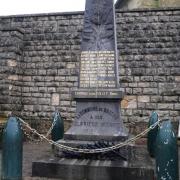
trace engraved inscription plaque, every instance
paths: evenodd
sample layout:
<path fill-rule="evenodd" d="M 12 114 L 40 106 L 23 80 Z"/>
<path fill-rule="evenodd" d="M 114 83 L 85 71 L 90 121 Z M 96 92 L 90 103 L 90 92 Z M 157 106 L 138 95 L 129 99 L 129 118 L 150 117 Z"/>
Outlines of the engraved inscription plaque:
<path fill-rule="evenodd" d="M 86 0 L 86 6 L 84 18 L 84 28 L 82 34 L 82 41 L 80 59 L 80 64 L 79 85 L 77 90 L 73 92 L 73 96 L 77 103 L 76 115 L 72 126 L 65 134 L 65 140 L 90 141 L 104 140 L 113 141 L 122 141 L 127 138 L 127 134 L 120 116 L 120 102 L 124 94 L 120 91 L 118 75 L 118 66 L 117 53 L 115 21 L 113 0 Z"/>
<path fill-rule="evenodd" d="M 80 78 L 79 87 L 82 88 L 116 88 L 117 86 L 116 78 L 117 80 L 115 69 L 115 55 L 114 51 L 83 51 L 81 54 L 81 61 L 80 74 Z"/>

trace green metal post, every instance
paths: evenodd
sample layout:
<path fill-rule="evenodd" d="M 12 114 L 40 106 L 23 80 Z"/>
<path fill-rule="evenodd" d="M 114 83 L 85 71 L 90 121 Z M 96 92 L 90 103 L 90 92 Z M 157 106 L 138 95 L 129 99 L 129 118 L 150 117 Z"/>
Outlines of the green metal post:
<path fill-rule="evenodd" d="M 63 138 L 64 134 L 64 122 L 59 112 L 55 112 L 53 119 L 53 125 L 54 125 L 51 133 L 52 139 L 53 141 L 57 141 Z"/>
<path fill-rule="evenodd" d="M 158 133 L 158 125 L 156 128 L 151 130 L 148 134 L 147 143 L 148 151 L 151 157 L 155 157 L 155 151 L 156 145 L 155 145 L 157 133 Z M 150 118 L 148 127 L 149 127 L 158 121 L 158 114 L 155 112 L 153 112 Z"/>
<path fill-rule="evenodd" d="M 165 120 L 167 121 L 162 122 L 161 126 L 158 132 L 156 140 L 156 146 L 157 146 L 155 155 L 156 161 L 156 166 L 157 180 L 178 180 L 178 151 L 177 138 L 175 134 L 170 120 Z"/>
<path fill-rule="evenodd" d="M 2 180 L 21 180 L 22 178 L 22 167 L 23 141 L 23 134 L 21 129 L 20 124 L 16 117 L 12 117 L 10 118 L 9 118 L 7 123 L 4 129 L 3 136 L 2 158 Z"/>

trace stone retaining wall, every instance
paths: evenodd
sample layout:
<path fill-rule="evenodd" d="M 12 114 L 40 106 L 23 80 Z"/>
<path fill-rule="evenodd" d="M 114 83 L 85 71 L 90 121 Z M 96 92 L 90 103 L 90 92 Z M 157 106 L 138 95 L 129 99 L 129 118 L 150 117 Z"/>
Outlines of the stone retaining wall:
<path fill-rule="evenodd" d="M 65 13 L 49 14 L 0 17 L 0 36 L 5 42 L 12 41 L 10 46 L 4 45 L 1 40 L 0 49 L 0 79 L 1 83 L 0 88 L 0 112 L 2 115 L 17 111 L 35 127 L 40 127 L 45 131 L 49 125 L 52 114 L 55 110 L 59 110 L 66 123 L 66 127 L 69 127 L 74 117 L 76 104 L 72 99 L 71 91 L 77 87 L 79 68 L 81 33 L 83 25 L 83 12 Z M 180 65 L 179 61 L 180 53 L 180 9 L 163 9 L 159 10 L 116 11 L 117 21 L 117 35 L 119 55 L 119 69 L 121 86 L 126 94 L 121 104 L 122 112 L 122 118 L 132 133 L 138 133 L 145 127 L 148 117 L 152 111 L 156 110 L 160 116 L 168 116 L 175 122 L 179 121 L 180 113 Z M 10 55 L 14 52 L 17 47 L 21 49 L 20 53 L 14 53 L 12 58 Z M 12 31 L 8 30 L 6 34 L 4 27 L 11 27 Z M 13 37 L 13 33 L 18 34 L 18 38 Z M 13 107 L 15 103 L 17 108 Z"/>
<path fill-rule="evenodd" d="M 21 66 L 23 62 L 23 32 L 17 28 L 14 28 L 6 27 L 1 29 L 0 30 L 0 83 L 0 111 L 2 115 L 1 116 L 2 118 L 11 112 L 13 112 L 17 114 L 21 111 L 23 107 L 22 104 L 22 86 L 23 68 L 21 68 Z"/>

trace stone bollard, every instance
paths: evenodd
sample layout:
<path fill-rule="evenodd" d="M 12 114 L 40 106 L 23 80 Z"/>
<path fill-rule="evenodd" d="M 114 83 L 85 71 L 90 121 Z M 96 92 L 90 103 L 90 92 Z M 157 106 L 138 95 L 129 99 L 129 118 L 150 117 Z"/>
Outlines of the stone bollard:
<path fill-rule="evenodd" d="M 148 133 L 147 144 L 148 151 L 151 157 L 155 157 L 155 153 L 156 143 L 155 145 L 156 141 L 156 137 L 158 132 L 158 126 L 154 129 L 153 129 Z M 154 111 L 150 117 L 149 123 L 148 127 L 149 127 L 158 121 L 158 114 L 155 112 Z"/>
<path fill-rule="evenodd" d="M 170 120 L 165 120 L 167 121 L 163 121 L 157 134 L 156 142 L 156 146 L 157 146 L 155 155 L 156 163 L 156 168 L 157 180 L 178 180 L 178 151 L 177 138 L 175 134 L 171 123 Z"/>
<path fill-rule="evenodd" d="M 23 151 L 23 134 L 21 129 L 20 124 L 16 117 L 10 117 L 4 129 L 3 135 L 3 139 L 2 158 L 2 175 L 1 179 L 4 180 L 21 180 L 22 178 L 22 163 L 23 155 L 22 157 Z"/>
<path fill-rule="evenodd" d="M 63 138 L 64 134 L 64 122 L 59 112 L 55 112 L 53 119 L 53 124 L 54 124 L 53 128 L 51 132 L 52 139 L 53 141 L 57 141 Z"/>

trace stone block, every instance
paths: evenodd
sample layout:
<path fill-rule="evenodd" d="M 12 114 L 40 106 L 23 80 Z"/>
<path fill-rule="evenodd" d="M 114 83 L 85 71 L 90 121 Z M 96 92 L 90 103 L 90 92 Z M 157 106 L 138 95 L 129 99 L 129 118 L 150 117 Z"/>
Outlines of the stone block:
<path fill-rule="evenodd" d="M 58 106 L 60 103 L 60 95 L 55 93 L 53 95 L 52 93 L 51 104 L 54 106 Z"/>
<path fill-rule="evenodd" d="M 176 104 L 175 105 L 175 110 L 180 110 L 180 104 L 178 103 Z"/>
<path fill-rule="evenodd" d="M 165 109 L 161 110 L 156 110 L 156 112 L 157 112 L 159 117 L 162 119 L 163 118 L 164 119 L 169 118 L 170 111 Z"/>
<path fill-rule="evenodd" d="M 142 110 L 138 109 L 133 109 L 132 112 L 133 116 L 137 116 L 142 117 L 143 115 Z"/>
<path fill-rule="evenodd" d="M 46 75 L 46 70 L 39 70 L 38 73 L 40 75 Z"/>
<path fill-rule="evenodd" d="M 154 81 L 157 82 L 165 82 L 166 81 L 166 77 L 164 76 L 154 76 Z"/>
<path fill-rule="evenodd" d="M 124 109 L 124 112 L 121 113 L 125 116 L 132 116 L 132 109 Z"/>
<path fill-rule="evenodd" d="M 170 83 L 159 83 L 159 91 L 160 95 L 164 95 L 168 96 L 166 95 L 171 96 L 172 95 L 173 96 L 176 94 L 174 93 L 179 94 L 178 91 L 179 91 L 178 84 L 172 82 Z"/>
<path fill-rule="evenodd" d="M 180 113 L 178 112 L 180 111 L 170 111 L 169 115 L 170 113 L 170 117 L 178 117 Z M 176 107 L 175 106 L 175 108 L 176 108 Z"/>
<path fill-rule="evenodd" d="M 177 96 L 164 96 L 163 98 L 164 102 L 178 102 L 179 101 L 179 97 Z"/>
<path fill-rule="evenodd" d="M 50 105 L 50 99 L 46 98 L 38 98 L 38 103 L 41 105 Z"/>
<path fill-rule="evenodd" d="M 28 111 L 29 112 L 30 111 L 31 113 L 34 109 L 33 105 L 24 105 L 24 111 Z"/>
<path fill-rule="evenodd" d="M 80 180 L 84 179 L 93 180 L 119 180 L 119 176 L 123 179 L 130 180 L 143 180 L 145 179 L 150 180 L 154 179 L 154 173 L 153 169 L 147 169 L 141 166 L 129 167 L 126 162 L 117 162 L 93 160 L 80 160 L 74 159 L 70 160 L 66 159 L 62 159 L 59 161 L 55 159 L 49 160 L 42 160 L 38 162 L 33 162 L 33 168 L 32 166 L 33 176 L 46 177 L 56 178 L 64 180 Z"/>
<path fill-rule="evenodd" d="M 138 87 L 138 84 L 136 83 L 128 83 L 128 87 L 134 88 L 132 87 Z"/>
<path fill-rule="evenodd" d="M 19 78 L 18 75 L 9 75 L 8 78 L 8 80 L 17 81 L 18 81 Z"/>
<path fill-rule="evenodd" d="M 138 109 L 145 109 L 146 105 L 146 103 L 142 102 L 138 102 L 137 105 Z"/>
<path fill-rule="evenodd" d="M 120 82 L 123 83 L 133 82 L 133 77 L 129 76 L 120 76 Z"/>
<path fill-rule="evenodd" d="M 150 100 L 151 102 L 155 103 L 162 102 L 163 98 L 164 97 L 160 96 L 156 95 L 158 96 L 149 96 L 151 97 Z"/>
<path fill-rule="evenodd" d="M 180 82 L 180 76 L 175 76 L 175 81 Z"/>
<path fill-rule="evenodd" d="M 58 73 L 57 69 L 50 69 L 52 70 L 47 70 L 47 75 L 54 76 L 58 74 Z"/>
<path fill-rule="evenodd" d="M 124 109 L 136 109 L 137 107 L 137 97 L 135 96 L 125 96 L 123 100 L 121 102 L 121 107 Z"/>
<path fill-rule="evenodd" d="M 47 87 L 39 87 L 38 90 L 39 93 L 43 93 L 47 92 Z"/>
<path fill-rule="evenodd" d="M 56 88 L 54 87 L 48 87 L 47 90 L 49 93 L 55 93 L 56 92 Z"/>
<path fill-rule="evenodd" d="M 133 88 L 133 94 L 136 95 L 141 95 L 143 91 L 143 89 L 141 88 Z"/>
<path fill-rule="evenodd" d="M 138 96 L 138 102 L 150 102 L 150 96 Z"/>
<path fill-rule="evenodd" d="M 56 76 L 55 79 L 55 81 L 65 81 L 66 77 L 64 76 Z"/>
<path fill-rule="evenodd" d="M 153 76 L 141 76 L 141 81 L 146 82 L 153 82 L 154 81 Z"/>
<path fill-rule="evenodd" d="M 147 107 L 144 109 L 151 110 L 156 110 L 157 108 L 157 104 L 155 103 L 146 103 L 145 107 Z"/>
<path fill-rule="evenodd" d="M 148 95 L 154 95 L 158 94 L 158 89 L 156 88 L 143 88 L 143 94 Z"/>
<path fill-rule="evenodd" d="M 24 81 L 31 81 L 32 79 L 32 77 L 30 76 L 23 76 L 22 79 Z"/>
<path fill-rule="evenodd" d="M 69 101 L 61 101 L 60 104 L 62 106 L 70 106 L 71 102 Z"/>
<path fill-rule="evenodd" d="M 17 65 L 17 61 L 15 60 L 8 60 L 7 62 L 8 66 L 12 67 L 16 67 Z"/>
<path fill-rule="evenodd" d="M 166 103 L 159 103 L 158 106 L 159 111 L 160 110 L 165 110 L 163 109 L 168 110 L 173 110 L 174 108 L 174 104 Z"/>
<path fill-rule="evenodd" d="M 71 100 L 72 99 L 71 94 L 63 94 L 62 92 L 61 96 L 61 100 Z"/>

